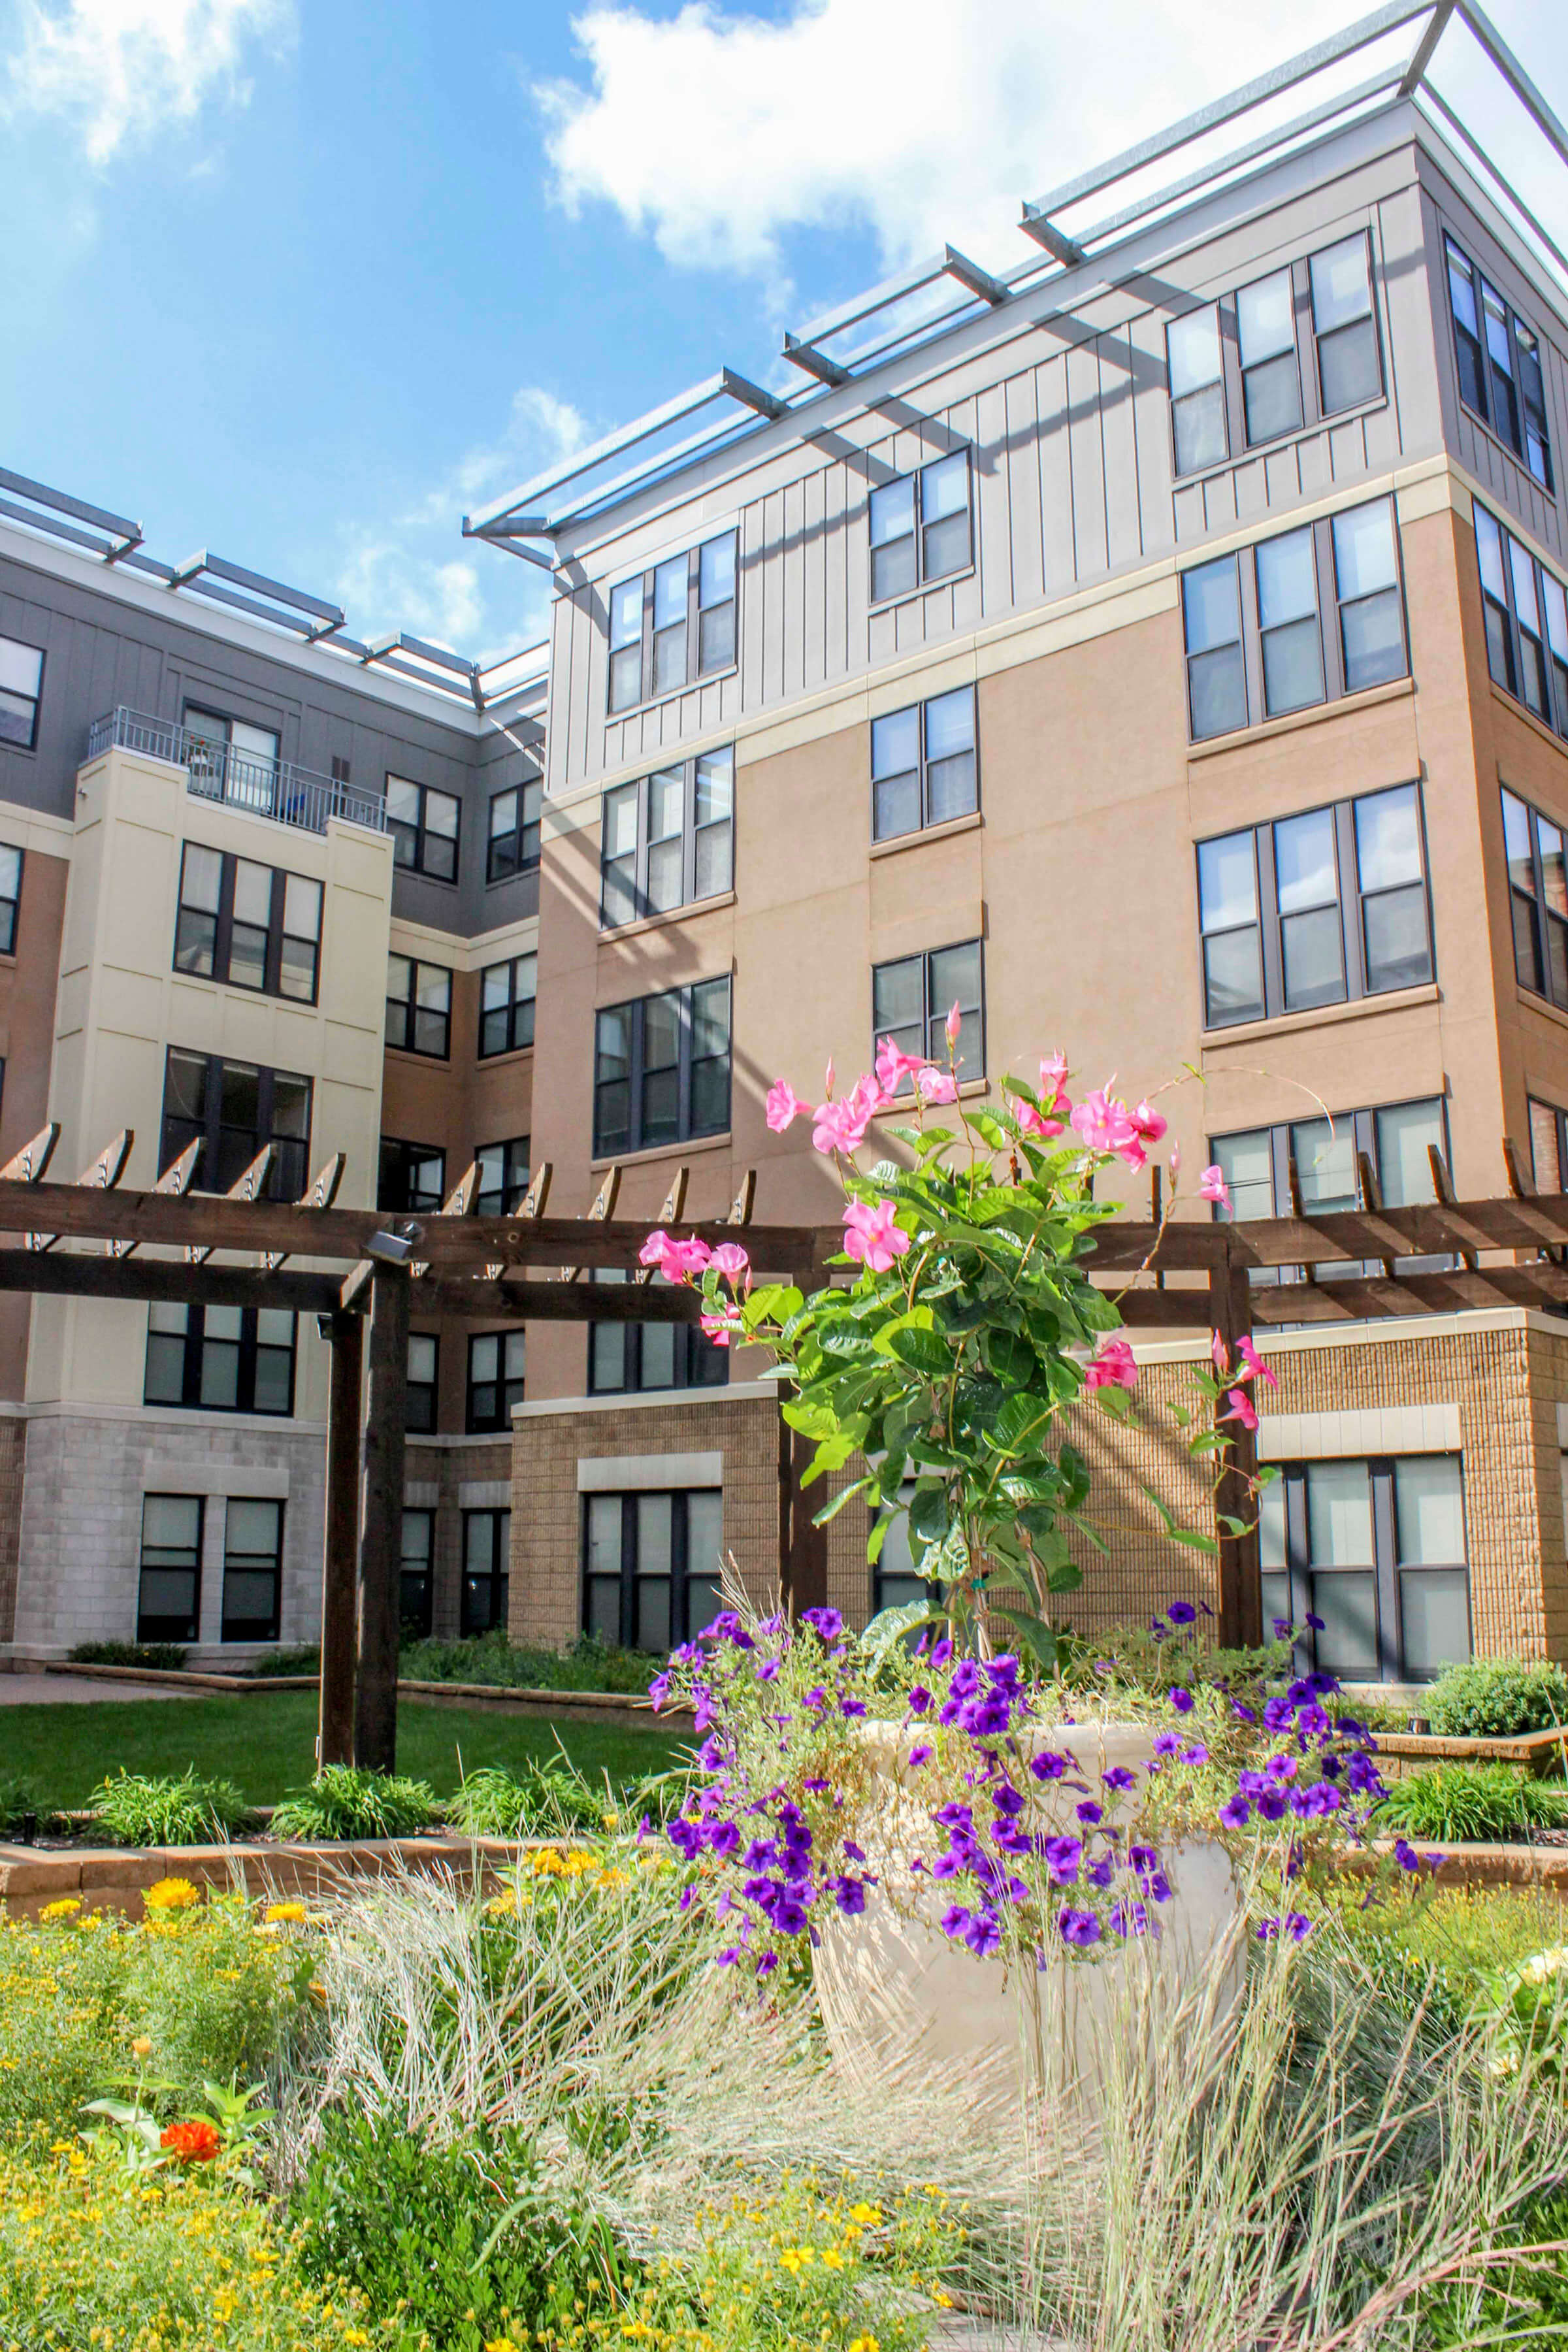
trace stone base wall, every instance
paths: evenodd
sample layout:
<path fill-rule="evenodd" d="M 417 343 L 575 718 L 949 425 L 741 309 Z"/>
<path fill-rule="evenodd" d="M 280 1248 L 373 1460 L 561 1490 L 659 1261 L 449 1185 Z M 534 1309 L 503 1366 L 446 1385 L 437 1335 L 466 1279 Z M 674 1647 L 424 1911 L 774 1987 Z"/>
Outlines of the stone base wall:
<path fill-rule="evenodd" d="M 432 1563 L 432 1634 L 437 1640 L 454 1641 L 460 1636 L 465 1510 L 511 1507 L 511 1442 L 506 1434 L 490 1438 L 439 1445 L 410 1437 L 405 1449 L 405 1507 L 431 1508 L 435 1513 Z"/>
<path fill-rule="evenodd" d="M 11 1641 L 15 1633 L 26 1454 L 26 1422 L 17 1413 L 0 1414 L 0 1641 Z"/>

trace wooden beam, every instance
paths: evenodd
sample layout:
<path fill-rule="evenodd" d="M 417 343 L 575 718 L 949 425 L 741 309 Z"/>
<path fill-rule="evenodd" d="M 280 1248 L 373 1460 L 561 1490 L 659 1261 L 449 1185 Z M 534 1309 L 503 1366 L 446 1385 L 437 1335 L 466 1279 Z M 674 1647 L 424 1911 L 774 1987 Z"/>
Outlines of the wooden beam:
<path fill-rule="evenodd" d="M 185 1148 L 159 1177 L 153 1189 L 156 1194 L 180 1198 L 187 1192 L 194 1177 L 204 1146 L 199 1138 Z M 122 1259 L 133 1254 L 142 1244 L 133 1240 L 110 1240 L 105 1245 L 105 1254 L 111 1258 Z"/>
<path fill-rule="evenodd" d="M 618 1163 L 609 1168 L 584 1222 L 590 1223 L 606 1223 L 612 1218 L 621 1182 L 621 1169 Z M 571 1265 L 563 1270 L 566 1282 L 576 1283 L 593 1261 L 589 1260 L 584 1264 Z"/>
<path fill-rule="evenodd" d="M 1219 1588 L 1218 1638 L 1221 1647 L 1258 1647 L 1261 1642 L 1261 1592 L 1258 1503 L 1252 1482 L 1258 1467 L 1256 1433 L 1234 1420 L 1223 1423 L 1230 1444 L 1215 1493 L 1216 1535 L 1219 1545 Z M 1243 1268 L 1215 1269 L 1209 1279 L 1212 1320 L 1233 1366 L 1237 1360 L 1237 1341 L 1252 1329 L 1255 1293 Z M 1229 1533 L 1221 1522 L 1226 1516 L 1245 1525 L 1245 1533 Z M 1248 1383 L 1242 1392 L 1252 1399 L 1254 1383 Z"/>
<path fill-rule="evenodd" d="M 346 1163 L 346 1153 L 340 1151 L 334 1153 L 310 1181 L 301 1205 L 312 1211 L 331 1208 L 335 1201 Z M 288 1252 L 266 1252 L 259 1262 L 263 1271 L 275 1272 L 285 1263 Z"/>
<path fill-rule="evenodd" d="M 36 1253 L 21 1250 L 0 1250 L 0 1290 L 89 1298 L 279 1308 L 299 1313 L 321 1313 L 338 1307 L 339 1285 L 335 1275 L 298 1272 L 267 1275 L 254 1268 L 140 1258 L 113 1260 L 65 1252 Z"/>
<path fill-rule="evenodd" d="M 126 1128 L 101 1151 L 89 1168 L 83 1172 L 73 1188 L 49 1188 L 61 1191 L 73 1190 L 86 1196 L 111 1192 L 117 1185 L 134 1143 L 134 1131 Z M 61 1235 L 58 1232 L 42 1232 L 27 1229 L 25 1247 L 40 1254 L 53 1250 Z M 28 1188 L 41 1196 L 42 1187 L 35 1185 Z"/>
<path fill-rule="evenodd" d="M 544 1161 L 534 1173 L 522 1201 L 515 1213 L 519 1221 L 535 1221 L 542 1216 L 548 1200 L 552 1176 L 552 1163 Z M 490 1281 L 498 1280 L 508 1271 L 504 1262 L 486 1263 L 485 1275 Z"/>
<path fill-rule="evenodd" d="M 331 1344 L 325 1529 L 323 1558 L 318 1764 L 352 1762 L 355 1752 L 356 1610 L 359 1565 L 360 1442 L 362 1402 L 363 1318 L 340 1312 L 324 1318 Z"/>
<path fill-rule="evenodd" d="M 225 1196 L 230 1202 L 248 1205 L 259 1202 L 273 1160 L 276 1147 L 269 1141 L 261 1149 Z M 189 1243 L 186 1247 L 187 1261 L 199 1265 L 211 1256 L 215 1244 Z"/>
<path fill-rule="evenodd" d="M 363 1434 L 363 1490 L 360 1536 L 354 1762 L 387 1775 L 395 1770 L 402 1516 L 404 1500 L 407 1363 L 411 1285 L 407 1268 L 377 1263 L 373 1273 L 368 1358 L 369 1381 Z"/>
<path fill-rule="evenodd" d="M 42 1180 L 51 1159 L 61 1131 L 59 1121 L 50 1121 L 0 1169 L 0 1181 L 35 1184 Z"/>
<path fill-rule="evenodd" d="M 436 1214 L 442 1219 L 467 1217 L 472 1211 L 477 1195 L 479 1181 L 479 1167 L 477 1159 L 471 1161 L 458 1183 L 448 1193 Z M 430 1270 L 426 1260 L 411 1264 L 410 1272 L 414 1280 L 420 1281 Z"/>

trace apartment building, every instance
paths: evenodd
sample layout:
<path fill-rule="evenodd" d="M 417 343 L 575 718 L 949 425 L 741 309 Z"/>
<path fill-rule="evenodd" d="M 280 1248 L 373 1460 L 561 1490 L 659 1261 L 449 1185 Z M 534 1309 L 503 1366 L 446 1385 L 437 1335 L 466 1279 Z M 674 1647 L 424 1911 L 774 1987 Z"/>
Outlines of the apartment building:
<path fill-rule="evenodd" d="M 940 1052 L 941 1017 L 959 1003 L 965 1088 L 978 1099 L 1059 1047 L 1086 1082 L 1160 1097 L 1188 1171 L 1218 1160 L 1242 1215 L 1355 1204 L 1359 1150 L 1388 1204 L 1431 1197 L 1434 1146 L 1463 1198 L 1505 1190 L 1505 1136 L 1541 1188 L 1568 1181 L 1568 553 L 1561 492 L 1568 433 L 1568 310 L 1504 183 L 1397 70 L 1089 231 L 1062 227 L 1150 150 L 1028 209 L 1034 258 L 998 278 L 952 251 L 785 340 L 804 389 L 785 399 L 727 371 L 468 524 L 555 566 L 541 885 L 533 1152 L 557 1167 L 554 1207 L 584 1210 L 607 1168 L 621 1167 L 620 1211 L 654 1219 L 680 1166 L 693 1213 L 720 1214 L 749 1167 L 768 1219 L 831 1217 L 837 1193 L 803 1127 L 772 1134 L 763 1100 L 778 1075 L 808 1093 L 830 1055 L 847 1084 L 883 1034 Z M 1560 1323 L 1507 1309 L 1279 1336 L 1260 1444 L 1286 1469 L 1264 1520 L 1267 1603 L 1322 1618 L 1318 1661 L 1358 1678 L 1419 1679 L 1469 1651 L 1568 1651 L 1563 1490 L 1568 1363 Z M 530 1333 L 528 1396 L 514 1414 L 511 1625 L 555 1640 L 584 1626 L 656 1648 L 703 1622 L 721 1546 L 763 1582 L 778 1563 L 776 1413 L 765 1369 L 676 1335 L 550 1325 Z M 1074 1606 L 1082 1624 L 1144 1611 L 1194 1585 L 1133 1483 L 1173 1475 L 1154 1436 L 1118 1452 L 1091 1432 L 1124 1529 Z M 851 1505 L 831 1528 L 832 1597 L 855 1619 L 910 1591 L 908 1556 L 867 1569 L 865 1515 Z M 1154 1405 L 1207 1344 L 1140 1348 Z"/>

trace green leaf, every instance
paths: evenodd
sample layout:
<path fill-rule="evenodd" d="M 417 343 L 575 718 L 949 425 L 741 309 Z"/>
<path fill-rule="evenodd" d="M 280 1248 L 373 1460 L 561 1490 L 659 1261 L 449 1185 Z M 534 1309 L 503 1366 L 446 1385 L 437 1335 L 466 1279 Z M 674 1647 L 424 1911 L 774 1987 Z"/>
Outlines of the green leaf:
<path fill-rule="evenodd" d="M 902 1363 L 933 1380 L 947 1379 L 955 1369 L 953 1356 L 948 1346 L 931 1330 L 918 1327 L 906 1327 L 894 1333 L 889 1343 L 892 1351 Z"/>
<path fill-rule="evenodd" d="M 934 1321 L 932 1307 L 924 1302 L 885 1323 L 874 1335 L 873 1345 L 878 1352 L 888 1355 L 895 1353 L 894 1341 L 898 1334 L 908 1329 L 931 1329 Z"/>
<path fill-rule="evenodd" d="M 994 1328 L 987 1332 L 983 1341 L 983 1354 L 989 1369 L 1009 1385 L 1023 1387 L 1032 1380 L 1036 1366 L 1036 1353 L 1028 1340 L 1010 1329 Z"/>
<path fill-rule="evenodd" d="M 845 1487 L 813 1516 L 813 1525 L 824 1526 L 832 1520 L 847 1502 L 872 1484 L 872 1478 L 866 1476 Z"/>
<path fill-rule="evenodd" d="M 1194 1529 L 1173 1523 L 1167 1531 L 1173 1541 L 1212 1556 L 1217 1555 L 1219 1548 L 1216 1539 Z"/>
<path fill-rule="evenodd" d="M 1239 1538 L 1250 1533 L 1256 1522 L 1240 1518 L 1227 1513 L 1216 1513 L 1216 1517 L 1222 1528 L 1232 1537 Z"/>
<path fill-rule="evenodd" d="M 864 1433 L 860 1426 L 854 1425 L 819 1441 L 813 1460 L 802 1475 L 801 1483 L 803 1488 L 831 1471 L 843 1467 L 857 1450 Z"/>
<path fill-rule="evenodd" d="M 941 1542 L 949 1526 L 951 1498 L 946 1482 L 922 1479 L 917 1483 L 915 1494 L 909 1507 L 909 1520 L 911 1538 L 924 1543 Z"/>
<path fill-rule="evenodd" d="M 879 1665 L 892 1649 L 911 1633 L 923 1626 L 944 1622 L 940 1612 L 934 1612 L 929 1601 L 920 1600 L 884 1609 L 870 1620 L 860 1637 L 862 1646 L 870 1652 L 873 1667 Z"/>
<path fill-rule="evenodd" d="M 782 1417 L 789 1426 L 812 1438 L 826 1438 L 832 1434 L 837 1425 L 836 1416 L 826 1405 L 798 1398 L 784 1402 L 781 1407 Z"/>
<path fill-rule="evenodd" d="M 1037 1451 L 1037 1442 L 1049 1426 L 1053 1409 L 1049 1402 L 1031 1394 L 1016 1394 L 1005 1398 L 995 1413 L 991 1427 L 992 1442 L 1002 1451 L 1020 1454 L 1026 1446 Z"/>
<path fill-rule="evenodd" d="M 1059 1652 L 1058 1639 L 1052 1628 L 1042 1619 L 1029 1612 L 997 1602 L 994 1611 L 1017 1627 L 1025 1643 L 1047 1670 L 1054 1670 L 1058 1663 Z"/>

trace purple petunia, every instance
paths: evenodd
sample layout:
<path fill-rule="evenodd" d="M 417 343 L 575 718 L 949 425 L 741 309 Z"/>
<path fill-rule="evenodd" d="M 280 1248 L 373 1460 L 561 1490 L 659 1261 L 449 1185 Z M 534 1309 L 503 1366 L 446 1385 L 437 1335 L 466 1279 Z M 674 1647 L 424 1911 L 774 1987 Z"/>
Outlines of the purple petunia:
<path fill-rule="evenodd" d="M 1097 1825 L 1103 1820 L 1103 1809 L 1090 1799 L 1079 1802 L 1076 1808 L 1077 1818 L 1087 1824 Z"/>
<path fill-rule="evenodd" d="M 1059 1779 L 1070 1769 L 1073 1760 L 1069 1756 L 1047 1749 L 1040 1751 L 1030 1761 L 1028 1768 L 1032 1775 L 1041 1781 Z"/>
<path fill-rule="evenodd" d="M 929 1708 L 931 1702 L 931 1691 L 922 1685 L 913 1686 L 908 1696 L 908 1708 L 913 1715 L 923 1715 Z"/>
<path fill-rule="evenodd" d="M 801 1622 L 814 1630 L 825 1644 L 831 1644 L 841 1638 L 844 1630 L 841 1613 L 837 1609 L 823 1607 L 807 1609 L 803 1612 Z"/>
<path fill-rule="evenodd" d="M 849 1916 L 858 1915 L 865 1910 L 865 1882 L 846 1874 L 832 1880 L 836 1902 L 840 1911 Z"/>
<path fill-rule="evenodd" d="M 1226 1826 L 1239 1830 L 1247 1825 L 1250 1818 L 1251 1808 L 1247 1799 L 1237 1793 L 1220 1808 L 1218 1817 L 1220 1822 Z"/>
<path fill-rule="evenodd" d="M 1083 1853 L 1082 1841 L 1074 1836 L 1059 1835 L 1046 1838 L 1042 1853 L 1053 1883 L 1059 1885 L 1072 1884 L 1077 1878 Z"/>
<path fill-rule="evenodd" d="M 1166 1695 L 1172 1706 L 1181 1715 L 1192 1711 L 1194 1703 L 1191 1692 L 1181 1686 L 1173 1686 Z"/>
<path fill-rule="evenodd" d="M 962 1936 L 970 1924 L 972 1914 L 965 1906 L 953 1905 L 942 1916 L 939 1924 L 943 1933 L 948 1937 L 955 1939 Z"/>
<path fill-rule="evenodd" d="M 1177 1754 L 1181 1747 L 1181 1739 L 1179 1735 L 1168 1730 L 1157 1733 L 1152 1743 L 1154 1754 L 1159 1757 L 1167 1758 Z"/>
<path fill-rule="evenodd" d="M 987 1908 L 974 1912 L 963 1932 L 963 1940 L 978 1958 L 989 1957 L 999 1949 L 1002 1938 L 1000 1926 L 994 1913 Z"/>
<path fill-rule="evenodd" d="M 934 1751 L 930 1744 L 919 1744 L 910 1748 L 909 1762 L 911 1769 L 918 1769 L 928 1762 Z"/>
<path fill-rule="evenodd" d="M 1165 1613 L 1171 1623 L 1178 1625 L 1189 1624 L 1195 1622 L 1199 1612 L 1190 1603 L 1179 1601 L 1167 1605 Z"/>
<path fill-rule="evenodd" d="M 1117 1766 L 1110 1769 L 1100 1776 L 1103 1787 L 1119 1791 L 1132 1788 L 1135 1784 L 1136 1775 L 1127 1768 Z"/>
<path fill-rule="evenodd" d="M 1399 1866 L 1406 1872 L 1415 1873 L 1421 1868 L 1420 1859 L 1415 1850 L 1405 1838 L 1399 1837 L 1394 1841 L 1394 1853 Z"/>
<path fill-rule="evenodd" d="M 1101 1921 L 1093 1911 L 1065 1907 L 1058 1916 L 1058 1928 L 1064 1941 L 1077 1948 L 1085 1948 L 1100 1940 L 1103 1932 Z"/>

